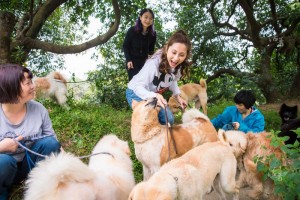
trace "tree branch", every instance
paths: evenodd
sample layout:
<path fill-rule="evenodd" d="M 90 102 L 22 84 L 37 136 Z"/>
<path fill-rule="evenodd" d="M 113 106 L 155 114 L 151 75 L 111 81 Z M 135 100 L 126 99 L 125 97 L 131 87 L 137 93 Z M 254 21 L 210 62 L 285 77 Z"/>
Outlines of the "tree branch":
<path fill-rule="evenodd" d="M 216 5 L 221 1 L 219 0 L 215 0 L 210 6 L 210 7 L 209 11 L 212 19 L 215 26 L 221 28 L 227 28 L 230 30 L 232 30 L 232 32 L 227 32 L 219 31 L 218 34 L 220 35 L 229 36 L 233 36 L 240 35 L 243 39 L 247 39 L 247 40 L 251 41 L 251 37 L 250 37 L 243 33 L 246 31 L 242 31 L 240 30 L 236 27 L 229 23 L 230 19 L 234 13 L 234 12 L 236 8 L 237 4 L 235 4 L 232 6 L 231 13 L 227 19 L 226 22 L 222 23 L 218 21 L 214 13 L 215 13 L 215 9 Z"/>
<path fill-rule="evenodd" d="M 241 7 L 244 11 L 247 18 L 247 22 L 249 23 L 250 27 L 252 41 L 254 45 L 254 47 L 258 47 L 262 44 L 260 44 L 260 39 L 259 34 L 261 29 L 261 25 L 257 22 L 253 14 L 253 4 L 250 2 L 252 1 L 238 0 L 238 2 Z"/>
<path fill-rule="evenodd" d="M 206 79 L 207 84 L 209 84 L 209 82 L 213 81 L 213 80 L 223 76 L 224 74 L 228 74 L 236 77 L 253 76 L 254 76 L 254 74 L 247 72 L 236 71 L 236 70 L 221 68 L 223 69 L 220 69 L 214 72 L 214 74 L 210 76 Z"/>
<path fill-rule="evenodd" d="M 274 0 L 269 0 L 271 10 L 272 18 L 272 23 L 274 27 L 275 32 L 276 30 L 276 32 L 278 36 L 281 32 L 278 25 L 277 21 L 276 6 Z"/>
<path fill-rule="evenodd" d="M 120 20 L 121 16 L 119 6 L 117 0 L 112 0 L 115 16 L 115 21 L 113 24 L 105 34 L 101 35 L 98 36 L 84 43 L 77 45 L 70 45 L 68 46 L 52 44 L 50 43 L 41 41 L 37 39 L 35 39 L 31 37 L 25 37 L 21 42 L 23 45 L 30 49 L 39 49 L 50 52 L 60 54 L 66 54 L 79 53 L 93 47 L 103 44 L 109 40 L 117 31 L 120 23 Z M 35 25 L 35 29 L 33 26 L 31 29 L 31 33 L 26 34 L 28 35 L 35 35 L 34 31 L 32 30 L 38 30 L 40 29 L 38 25 Z M 54 4 L 56 5 L 52 5 L 52 10 L 57 7 L 58 4 Z M 48 14 L 43 14 L 43 19 L 45 19 L 45 16 L 48 16 Z M 60 0 L 57 2 L 62 2 L 66 0 L 64 0 Z M 55 1 L 53 0 L 49 0 L 48 2 Z M 42 23 L 40 21 L 38 24 Z"/>
<path fill-rule="evenodd" d="M 29 29 L 26 34 L 26 37 L 31 37 L 29 38 L 35 39 L 43 26 L 47 18 L 61 5 L 67 1 L 68 0 L 48 0 L 42 5 L 41 5 L 37 12 L 34 16 L 32 20 L 32 25 Z"/>

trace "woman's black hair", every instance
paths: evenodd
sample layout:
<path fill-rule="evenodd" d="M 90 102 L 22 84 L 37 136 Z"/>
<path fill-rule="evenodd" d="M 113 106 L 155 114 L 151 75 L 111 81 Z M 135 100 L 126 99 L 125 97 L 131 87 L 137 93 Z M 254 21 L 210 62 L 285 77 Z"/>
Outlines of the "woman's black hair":
<path fill-rule="evenodd" d="M 141 10 L 135 24 L 134 30 L 137 32 L 142 32 L 143 28 L 140 18 L 144 13 L 149 12 L 150 12 L 153 18 L 153 24 L 148 27 L 147 31 L 151 33 L 153 36 L 157 33 L 156 32 L 154 29 L 154 14 L 152 10 L 148 8 L 145 8 Z"/>
<path fill-rule="evenodd" d="M 22 92 L 21 84 L 25 79 L 24 73 L 28 73 L 30 80 L 33 76 L 30 70 L 25 67 L 15 64 L 2 64 L 0 67 L 0 103 L 18 103 Z"/>
<path fill-rule="evenodd" d="M 250 90 L 242 90 L 240 91 L 236 94 L 234 98 L 234 102 L 237 104 L 243 104 L 247 109 L 251 108 L 254 104 L 256 100 L 256 99 L 252 91 Z"/>

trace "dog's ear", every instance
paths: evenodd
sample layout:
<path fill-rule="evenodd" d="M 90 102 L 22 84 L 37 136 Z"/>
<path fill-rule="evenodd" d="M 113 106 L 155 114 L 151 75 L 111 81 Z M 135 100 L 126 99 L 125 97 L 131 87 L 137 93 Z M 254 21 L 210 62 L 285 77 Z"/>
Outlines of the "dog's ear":
<path fill-rule="evenodd" d="M 218 132 L 218 137 L 221 142 L 225 144 L 226 144 L 227 138 L 226 137 L 225 130 L 221 129 L 219 129 Z"/>
<path fill-rule="evenodd" d="M 138 103 L 138 101 L 134 100 L 132 100 L 132 109 L 134 110 L 136 106 Z"/>
<path fill-rule="evenodd" d="M 283 103 L 280 108 L 279 113 L 281 116 L 283 112 L 283 111 L 286 106 L 286 105 L 287 104 Z"/>
<path fill-rule="evenodd" d="M 240 149 L 242 153 L 245 153 L 245 147 L 244 149 L 239 141 L 238 146 L 239 150 Z"/>
<path fill-rule="evenodd" d="M 298 112 L 298 106 L 296 104 L 293 108 L 295 113 L 297 114 Z"/>
<path fill-rule="evenodd" d="M 127 142 L 126 141 L 125 149 L 126 150 L 124 150 L 127 155 L 130 156 L 131 156 L 131 152 Z"/>

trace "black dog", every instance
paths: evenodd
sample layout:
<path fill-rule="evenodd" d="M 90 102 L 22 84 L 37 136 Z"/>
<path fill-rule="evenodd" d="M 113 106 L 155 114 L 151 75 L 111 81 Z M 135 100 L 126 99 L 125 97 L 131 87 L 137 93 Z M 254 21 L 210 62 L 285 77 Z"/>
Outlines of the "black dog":
<path fill-rule="evenodd" d="M 287 136 L 289 136 L 289 138 L 286 142 L 285 140 L 285 144 L 294 144 L 294 143 L 297 139 L 299 143 L 300 142 L 300 138 L 297 138 L 297 134 L 293 131 L 290 130 L 294 130 L 300 127 L 300 118 L 297 119 L 298 108 L 296 104 L 296 106 L 287 106 L 286 104 L 282 104 L 280 109 L 279 114 L 282 120 L 281 128 L 281 132 L 277 135 L 280 137 Z"/>

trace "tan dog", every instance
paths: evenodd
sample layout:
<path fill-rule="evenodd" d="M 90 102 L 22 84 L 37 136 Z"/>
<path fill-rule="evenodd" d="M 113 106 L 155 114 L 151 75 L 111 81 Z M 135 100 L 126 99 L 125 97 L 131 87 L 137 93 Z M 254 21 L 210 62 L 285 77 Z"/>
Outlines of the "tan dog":
<path fill-rule="evenodd" d="M 120 140 L 114 135 L 107 135 L 100 140 L 94 149 L 92 153 L 100 153 L 91 157 L 88 166 L 79 159 L 71 154 L 63 152 L 56 156 L 53 155 L 45 160 L 39 162 L 37 166 L 32 170 L 26 183 L 27 189 L 25 193 L 25 200 L 63 200 L 67 199 L 78 200 L 92 200 L 99 199 L 122 200 L 127 200 L 130 192 L 135 184 L 132 168 L 132 162 L 129 156 L 130 152 L 127 142 Z"/>
<path fill-rule="evenodd" d="M 50 74 L 45 77 L 34 78 L 33 81 L 36 88 L 36 98 L 50 98 L 56 101 L 59 105 L 66 106 L 67 106 L 66 102 L 67 100 L 67 87 L 66 80 L 62 74 L 58 72 L 51 72 Z"/>
<path fill-rule="evenodd" d="M 188 103 L 194 101 L 195 101 L 195 108 L 200 109 L 200 105 L 202 108 L 203 113 L 207 115 L 207 99 L 208 101 L 207 92 L 207 85 L 205 80 L 204 79 L 200 79 L 200 84 L 190 83 L 180 86 L 180 96 Z M 177 113 L 181 108 L 180 105 L 174 96 L 172 96 L 169 98 L 168 105 L 173 113 Z"/>
<path fill-rule="evenodd" d="M 212 142 L 203 144 L 194 148 L 183 155 L 163 165 L 148 181 L 137 184 L 132 191 L 129 197 L 129 200 L 172 200 L 179 199 L 198 200 L 202 200 L 204 195 L 211 189 L 215 178 L 218 175 L 221 187 L 224 192 L 230 193 L 234 193 L 234 199 L 238 199 L 239 190 L 236 186 L 235 180 L 236 170 L 236 159 L 229 146 L 226 145 L 220 142 Z"/>
<path fill-rule="evenodd" d="M 242 147 L 238 154 L 241 156 L 239 160 L 240 162 L 239 166 L 240 172 L 237 184 L 240 188 L 248 186 L 252 189 L 247 192 L 247 196 L 253 199 L 259 199 L 263 196 L 264 199 L 274 199 L 278 198 L 274 196 L 274 184 L 271 179 L 267 179 L 264 183 L 262 179 L 263 174 L 257 171 L 256 167 L 257 165 L 254 161 L 255 156 L 261 157 L 265 157 L 269 156 L 274 153 L 276 157 L 285 163 L 284 158 L 283 160 L 284 154 L 279 147 L 275 148 L 276 147 L 271 146 L 271 134 L 267 132 L 256 134 L 250 133 L 246 134 L 242 132 L 236 131 L 225 131 L 221 129 L 218 133 L 220 135 L 224 135 L 233 148 L 237 149 L 245 144 L 244 140 L 247 140 L 247 144 L 246 148 Z M 246 151 L 243 153 L 241 152 Z"/>
<path fill-rule="evenodd" d="M 133 107 L 133 111 L 131 125 L 131 136 L 133 143 L 134 141 L 135 154 L 137 158 L 143 165 L 143 170 L 144 180 L 146 180 L 154 173 L 166 162 L 170 159 L 180 156 L 189 150 L 197 146 L 206 142 L 212 142 L 217 141 L 217 132 L 207 116 L 196 109 L 189 110 L 183 114 L 183 124 L 173 126 L 171 130 L 175 140 L 177 152 L 177 155 L 175 152 L 173 143 L 172 143 L 169 129 L 164 125 L 159 124 L 158 113 L 160 109 L 157 105 L 157 98 L 151 98 L 147 100 L 139 102 Z"/>

